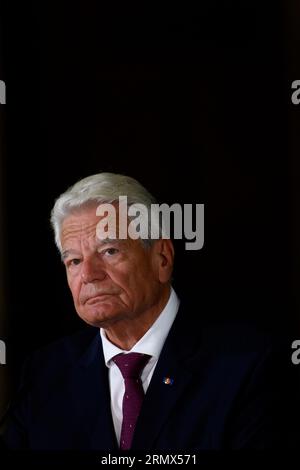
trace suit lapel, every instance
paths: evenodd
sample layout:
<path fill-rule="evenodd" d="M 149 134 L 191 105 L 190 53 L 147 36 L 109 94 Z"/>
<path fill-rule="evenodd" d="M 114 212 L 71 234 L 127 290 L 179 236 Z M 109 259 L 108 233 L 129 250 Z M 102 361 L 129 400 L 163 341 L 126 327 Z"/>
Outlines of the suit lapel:
<path fill-rule="evenodd" d="M 108 372 L 105 364 L 100 336 L 98 333 L 74 372 L 74 384 L 76 392 L 73 396 L 76 411 L 79 415 L 80 431 L 80 435 L 83 442 L 80 443 L 80 448 L 96 450 L 102 449 L 107 450 L 117 450 L 117 444 L 110 407 L 110 396 L 108 378 Z"/>
<path fill-rule="evenodd" d="M 182 314 L 179 312 L 165 343 L 145 397 L 140 415 L 137 424 L 132 446 L 133 449 L 151 449 L 162 427 L 178 401 L 185 389 L 189 384 L 193 377 L 193 371 L 191 367 L 192 360 L 197 350 L 196 336 L 193 340 L 190 333 L 187 337 L 186 326 Z M 166 383 L 168 378 L 171 379 L 171 383 Z M 188 342 L 184 338 L 188 338 Z"/>

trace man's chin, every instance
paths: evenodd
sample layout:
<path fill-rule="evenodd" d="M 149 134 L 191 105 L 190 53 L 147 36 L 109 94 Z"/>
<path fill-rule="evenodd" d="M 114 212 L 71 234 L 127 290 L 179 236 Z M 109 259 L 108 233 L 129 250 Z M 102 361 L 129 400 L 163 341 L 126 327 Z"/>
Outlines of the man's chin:
<path fill-rule="evenodd" d="M 94 308 L 87 311 L 89 312 L 79 313 L 80 318 L 88 324 L 95 327 L 102 328 L 106 327 L 116 322 L 122 316 L 119 312 L 112 309 L 98 309 Z"/>

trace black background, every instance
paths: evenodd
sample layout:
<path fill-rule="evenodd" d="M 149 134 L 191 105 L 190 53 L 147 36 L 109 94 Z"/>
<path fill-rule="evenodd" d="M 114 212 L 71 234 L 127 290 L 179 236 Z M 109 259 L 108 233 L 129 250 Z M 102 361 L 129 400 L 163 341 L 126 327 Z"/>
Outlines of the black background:
<path fill-rule="evenodd" d="M 257 320 L 268 327 L 292 332 L 294 339 L 299 335 L 296 302 L 293 290 L 296 272 L 292 239 L 294 193 L 292 188 L 293 166 L 290 153 L 291 60 L 286 2 L 214 1 L 195 7 L 186 5 L 162 7 L 149 4 L 144 11 L 126 5 L 95 6 L 87 2 L 61 3 L 30 1 L 19 5 L 12 3 L 4 5 L 1 20 L 4 46 L 2 79 L 6 80 L 7 96 L 5 126 L 4 183 L 6 292 L 9 323 L 8 347 L 9 361 L 17 366 L 30 351 L 80 327 L 66 283 L 64 270 L 54 244 L 48 218 L 55 198 L 78 179 L 102 171 L 118 172 L 134 176 L 162 202 L 205 203 L 205 245 L 199 252 L 184 250 L 184 242 L 176 242 L 175 287 L 179 294 L 193 299 L 195 311 L 195 327 L 199 318 L 228 319 L 234 317 Z"/>

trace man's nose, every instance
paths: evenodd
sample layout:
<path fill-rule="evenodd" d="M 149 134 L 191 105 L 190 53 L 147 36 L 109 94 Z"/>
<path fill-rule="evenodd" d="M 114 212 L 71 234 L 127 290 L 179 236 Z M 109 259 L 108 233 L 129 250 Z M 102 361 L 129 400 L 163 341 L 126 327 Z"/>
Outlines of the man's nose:
<path fill-rule="evenodd" d="M 81 278 L 84 283 L 90 283 L 98 281 L 102 281 L 106 276 L 106 273 L 100 261 L 99 260 L 92 257 L 90 257 L 83 260 L 81 266 Z"/>

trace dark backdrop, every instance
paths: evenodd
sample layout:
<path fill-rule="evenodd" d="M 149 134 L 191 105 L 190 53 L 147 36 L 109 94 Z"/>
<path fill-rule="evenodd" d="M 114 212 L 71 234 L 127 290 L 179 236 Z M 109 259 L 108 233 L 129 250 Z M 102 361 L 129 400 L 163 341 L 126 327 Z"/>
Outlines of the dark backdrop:
<path fill-rule="evenodd" d="M 64 271 L 54 245 L 49 224 L 49 214 L 56 197 L 79 178 L 101 171 L 121 172 L 136 177 L 162 202 L 205 203 L 205 245 L 199 252 L 185 251 L 183 242 L 176 242 L 175 286 L 180 295 L 193 299 L 196 323 L 198 318 L 231 318 L 254 319 L 269 327 L 296 331 L 297 317 L 291 288 L 292 266 L 291 162 L 289 157 L 290 67 L 289 43 L 285 2 L 253 0 L 249 2 L 212 1 L 196 10 L 182 4 L 180 9 L 150 6 L 146 11 L 130 10 L 129 6 L 96 9 L 84 1 L 76 4 L 30 1 L 21 5 L 7 4 L 3 10 L 4 42 L 4 71 L 7 88 L 5 155 L 4 159 L 5 193 L 4 199 L 7 307 L 10 328 L 7 340 L 9 362 L 17 366 L 28 352 L 80 327 L 67 288 Z"/>

